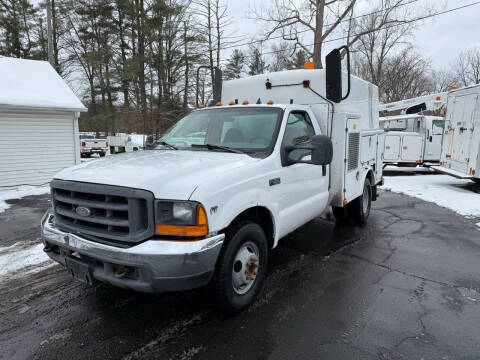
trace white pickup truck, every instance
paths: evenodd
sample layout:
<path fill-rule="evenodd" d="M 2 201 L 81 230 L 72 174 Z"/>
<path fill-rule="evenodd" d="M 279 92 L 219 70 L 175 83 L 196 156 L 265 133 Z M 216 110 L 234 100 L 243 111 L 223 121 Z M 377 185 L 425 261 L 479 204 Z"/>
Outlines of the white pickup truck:
<path fill-rule="evenodd" d="M 338 220 L 365 224 L 370 213 L 371 201 L 376 199 L 378 184 L 382 181 L 381 140 L 378 118 L 377 87 L 348 74 L 348 86 L 341 80 L 340 49 L 327 55 L 327 70 L 298 70 L 273 73 L 230 81 L 223 84 L 222 99 L 225 103 L 197 110 L 184 117 L 165 133 L 152 150 L 120 155 L 66 169 L 57 174 L 51 184 L 53 207 L 42 219 L 42 234 L 46 253 L 67 268 L 74 278 L 87 283 L 98 280 L 118 286 L 145 292 L 179 291 L 202 286 L 212 281 L 219 304 L 227 312 L 239 312 L 253 302 L 261 289 L 266 275 L 269 253 L 283 237 L 321 214 L 332 206 Z"/>
<path fill-rule="evenodd" d="M 95 138 L 95 136 L 91 135 L 80 135 L 80 153 L 81 157 L 89 157 L 94 154 L 100 155 L 100 157 L 104 157 L 108 148 L 108 143 L 106 139 Z"/>

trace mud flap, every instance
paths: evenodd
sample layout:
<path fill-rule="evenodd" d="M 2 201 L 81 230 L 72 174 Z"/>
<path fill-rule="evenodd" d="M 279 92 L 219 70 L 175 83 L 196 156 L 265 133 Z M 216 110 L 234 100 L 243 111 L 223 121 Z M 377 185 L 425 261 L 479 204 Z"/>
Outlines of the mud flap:
<path fill-rule="evenodd" d="M 92 272 L 88 265 L 82 262 L 75 259 L 69 257 L 65 258 L 66 267 L 68 271 L 73 278 L 89 285 L 94 285 L 94 279 L 92 275 Z"/>

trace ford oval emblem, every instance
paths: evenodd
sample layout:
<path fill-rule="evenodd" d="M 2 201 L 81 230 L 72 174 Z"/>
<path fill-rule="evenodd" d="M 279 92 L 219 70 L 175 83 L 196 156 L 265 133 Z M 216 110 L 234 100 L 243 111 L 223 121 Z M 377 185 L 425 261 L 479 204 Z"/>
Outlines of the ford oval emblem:
<path fill-rule="evenodd" d="M 89 208 L 81 206 L 77 206 L 75 211 L 79 216 L 86 217 L 90 216 L 92 212 L 91 211 Z"/>

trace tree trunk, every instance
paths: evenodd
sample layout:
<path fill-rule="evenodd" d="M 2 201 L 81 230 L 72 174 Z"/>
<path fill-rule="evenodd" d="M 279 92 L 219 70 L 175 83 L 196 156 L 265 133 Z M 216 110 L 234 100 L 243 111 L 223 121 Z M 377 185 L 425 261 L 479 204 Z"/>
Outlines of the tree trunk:
<path fill-rule="evenodd" d="M 315 68 L 319 69 L 323 68 L 322 61 L 322 42 L 323 42 L 322 38 L 323 34 L 324 18 L 325 0 L 316 0 L 316 24 L 314 36 L 314 45 L 313 60 Z"/>
<path fill-rule="evenodd" d="M 145 69 L 145 43 L 144 22 L 145 18 L 144 5 L 144 0 L 135 0 L 137 7 L 138 50 L 139 58 L 139 64 L 138 75 L 140 96 L 141 108 L 143 124 L 143 132 L 145 132 L 146 121 L 147 117 L 147 107 L 146 92 Z"/>
<path fill-rule="evenodd" d="M 189 82 L 189 76 L 190 68 L 188 52 L 188 45 L 187 28 L 187 24 L 185 21 L 184 26 L 184 52 L 185 74 L 184 82 L 185 82 L 184 88 L 183 107 L 185 111 L 185 113 L 188 109 L 188 104 Z"/>

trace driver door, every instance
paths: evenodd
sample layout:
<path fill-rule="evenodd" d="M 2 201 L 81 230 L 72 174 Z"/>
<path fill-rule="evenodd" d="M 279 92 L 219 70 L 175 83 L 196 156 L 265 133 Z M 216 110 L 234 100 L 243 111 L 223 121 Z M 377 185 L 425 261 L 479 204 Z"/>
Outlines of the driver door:
<path fill-rule="evenodd" d="M 327 172 L 323 175 L 322 166 L 310 164 L 301 164 L 283 165 L 280 171 L 281 182 L 278 187 L 279 223 L 279 235 L 283 236 L 294 230 L 322 213 L 328 201 L 328 165 Z M 321 133 L 317 122 L 312 122 L 311 117 L 307 111 L 291 111 L 288 115 L 287 122 L 283 138 L 282 147 L 286 145 L 303 146 L 310 146 L 312 137 Z M 290 152 L 290 158 L 298 160 L 310 160 L 311 155 L 311 151 L 298 149 Z"/>

